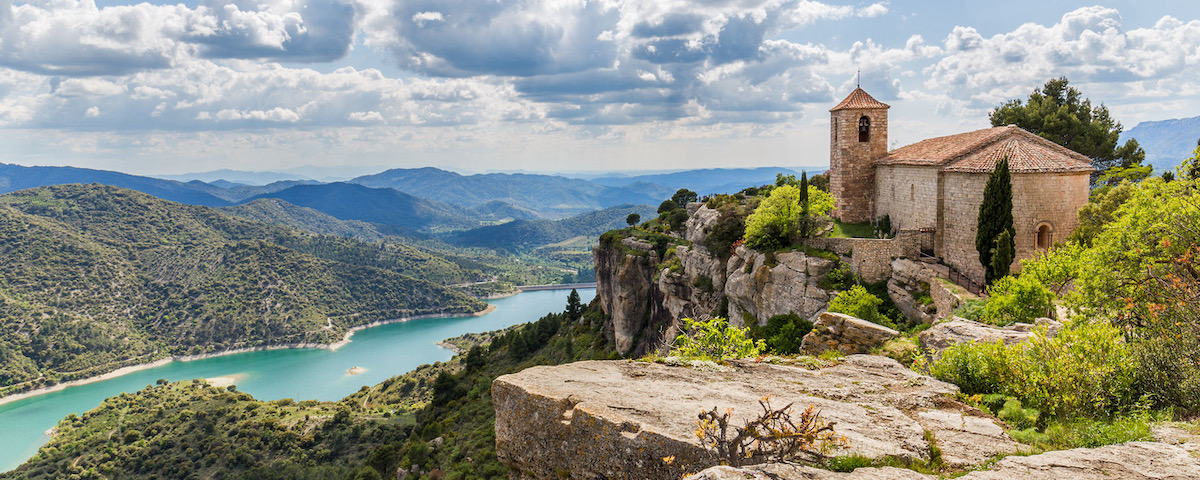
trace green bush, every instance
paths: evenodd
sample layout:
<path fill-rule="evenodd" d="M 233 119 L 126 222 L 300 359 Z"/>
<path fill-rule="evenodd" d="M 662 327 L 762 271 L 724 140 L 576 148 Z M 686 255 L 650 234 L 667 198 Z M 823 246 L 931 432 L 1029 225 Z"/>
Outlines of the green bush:
<path fill-rule="evenodd" d="M 768 352 L 779 355 L 794 355 L 800 353 L 800 348 L 803 336 L 812 330 L 813 324 L 793 312 L 772 316 L 763 326 L 753 325 L 749 326 L 749 333 L 752 338 L 764 341 Z"/>
<path fill-rule="evenodd" d="M 799 232 L 803 214 L 800 203 L 801 193 L 799 188 L 789 185 L 773 188 L 771 193 L 746 220 L 745 237 L 747 246 L 761 251 L 774 250 L 791 244 L 792 240 Z"/>
<path fill-rule="evenodd" d="M 960 344 L 947 349 L 930 370 L 935 377 L 958 385 L 966 393 L 1005 393 L 1052 418 L 1064 418 L 1081 416 L 1106 417 L 1132 407 L 1138 399 L 1133 386 L 1136 361 L 1119 328 L 1106 323 L 1079 323 L 1064 327 L 1056 336 L 1049 337 L 1046 328 L 1039 328 L 1033 337 L 1021 344 L 1006 346 L 1001 342 Z"/>
<path fill-rule="evenodd" d="M 981 321 L 984 316 L 985 301 L 981 300 L 969 300 L 964 303 L 955 309 L 952 315 L 974 321 Z"/>
<path fill-rule="evenodd" d="M 979 342 L 956 345 L 945 350 L 930 370 L 931 376 L 958 385 L 962 392 L 969 394 L 990 394 L 1002 391 L 1004 375 L 1008 367 L 1006 360 L 1007 350 L 1001 341 L 991 342 Z M 993 407 L 993 412 L 999 411 Z"/>
<path fill-rule="evenodd" d="M 1054 294 L 1044 285 L 1033 276 L 1022 275 L 1018 277 L 1006 276 L 994 282 L 989 288 L 989 297 L 983 307 L 982 320 L 988 323 L 1001 326 L 1019 322 L 1031 323 L 1037 318 L 1049 316 L 1053 307 Z"/>
<path fill-rule="evenodd" d="M 879 312 L 879 306 L 885 303 L 882 299 L 870 293 L 862 285 L 856 285 L 838 294 L 828 305 L 828 312 L 841 313 L 852 316 L 874 323 L 896 329 L 895 323 Z"/>
<path fill-rule="evenodd" d="M 1018 399 L 1011 397 L 1007 397 L 1005 402 L 998 412 L 996 417 L 1008 423 L 1017 429 L 1025 429 L 1034 427 L 1040 413 L 1036 409 L 1028 408 L 1024 408 L 1022 404 Z"/>
<path fill-rule="evenodd" d="M 758 356 L 765 348 L 764 342 L 760 340 L 756 341 L 747 337 L 745 329 L 729 325 L 725 318 L 715 318 L 705 321 L 699 321 L 684 317 L 684 333 L 676 337 L 674 346 L 669 355 L 695 359 L 722 362 L 732 359 Z"/>

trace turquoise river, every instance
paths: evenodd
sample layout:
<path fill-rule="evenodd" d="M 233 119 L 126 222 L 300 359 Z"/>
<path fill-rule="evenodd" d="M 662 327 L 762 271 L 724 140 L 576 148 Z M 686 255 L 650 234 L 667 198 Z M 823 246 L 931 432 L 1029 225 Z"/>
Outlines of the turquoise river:
<path fill-rule="evenodd" d="M 15 468 L 32 456 L 49 438 L 46 432 L 69 413 L 82 413 L 97 406 L 104 399 L 125 392 L 134 392 L 163 379 L 174 381 L 196 378 L 235 377 L 238 389 L 262 400 L 286 398 L 330 401 L 339 399 L 358 390 L 365 385 L 373 385 L 423 364 L 450 360 L 452 352 L 436 345 L 439 341 L 467 333 L 489 331 L 535 320 L 548 313 L 563 311 L 569 289 L 527 292 L 489 302 L 497 307 L 496 311 L 477 317 L 419 319 L 373 327 L 356 332 L 349 343 L 334 351 L 319 349 L 292 349 L 249 352 L 168 364 L 114 378 L 38 395 L 0 406 L 0 472 Z M 578 291 L 585 304 L 595 296 L 595 288 Z M 366 369 L 362 374 L 349 375 L 348 370 L 356 366 Z"/>

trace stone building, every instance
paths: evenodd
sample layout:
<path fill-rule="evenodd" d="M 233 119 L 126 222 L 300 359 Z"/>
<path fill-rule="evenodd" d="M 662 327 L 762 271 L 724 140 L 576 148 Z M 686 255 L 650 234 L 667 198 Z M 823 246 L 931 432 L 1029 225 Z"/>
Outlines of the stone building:
<path fill-rule="evenodd" d="M 887 105 L 876 100 L 859 87 L 831 110 L 830 189 L 836 200 L 834 216 L 843 222 L 864 223 L 888 215 L 894 228 L 928 233 L 927 243 L 934 255 L 976 281 L 982 281 L 985 273 L 974 244 L 979 210 L 985 184 L 997 161 L 1007 156 L 1012 176 L 1016 258 L 1021 260 L 1064 240 L 1077 226 L 1077 211 L 1088 201 L 1090 173 L 1094 170 L 1087 157 L 1014 126 L 996 127 L 926 140 L 888 152 Z"/>

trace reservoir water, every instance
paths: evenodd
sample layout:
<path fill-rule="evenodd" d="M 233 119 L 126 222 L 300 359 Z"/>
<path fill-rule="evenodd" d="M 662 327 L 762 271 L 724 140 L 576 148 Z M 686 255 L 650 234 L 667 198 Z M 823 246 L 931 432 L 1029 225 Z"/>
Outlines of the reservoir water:
<path fill-rule="evenodd" d="M 338 400 L 366 385 L 373 385 L 393 376 L 407 372 L 420 365 L 449 360 L 454 353 L 436 345 L 438 341 L 468 333 L 489 331 L 536 320 L 546 314 L 563 311 L 569 290 L 549 290 L 522 293 L 511 297 L 489 301 L 498 309 L 483 316 L 421 319 L 379 326 L 357 332 L 350 343 L 334 351 L 319 349 L 295 349 L 252 352 L 169 364 L 107 380 L 43 394 L 0 406 L 0 472 L 12 470 L 32 456 L 49 438 L 45 433 L 71 412 L 80 414 L 99 405 L 103 399 L 125 392 L 134 392 L 163 379 L 175 381 L 197 378 L 234 377 L 239 391 L 248 393 L 261 400 L 294 399 Z M 595 295 L 595 288 L 578 290 L 582 301 L 587 304 Z M 349 375 L 348 370 L 356 366 L 366 369 L 362 374 Z"/>

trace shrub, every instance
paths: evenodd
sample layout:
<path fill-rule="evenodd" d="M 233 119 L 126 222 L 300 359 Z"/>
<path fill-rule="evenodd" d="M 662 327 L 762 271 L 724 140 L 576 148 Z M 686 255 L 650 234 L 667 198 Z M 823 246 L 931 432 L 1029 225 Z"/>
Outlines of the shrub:
<path fill-rule="evenodd" d="M 958 385 L 966 393 L 1003 393 L 1017 398 L 1025 405 L 1035 408 L 1047 417 L 1060 418 L 1079 416 L 1105 417 L 1132 407 L 1137 400 L 1133 386 L 1136 362 L 1129 345 L 1124 342 L 1120 329 L 1107 323 L 1081 323 L 1065 326 L 1055 337 L 1050 337 L 1045 328 L 1039 328 L 1033 337 L 1021 344 L 1006 346 L 1001 342 L 960 344 L 947 349 L 931 369 L 932 376 Z"/>
<path fill-rule="evenodd" d="M 1006 276 L 993 283 L 989 290 L 990 295 L 983 307 L 982 320 L 990 324 L 1003 326 L 1018 322 L 1031 323 L 1037 318 L 1049 315 L 1053 307 L 1054 294 L 1033 276 L 1022 275 L 1018 277 Z"/>
<path fill-rule="evenodd" d="M 763 326 L 753 325 L 749 326 L 749 333 L 754 338 L 764 341 L 768 351 L 778 355 L 794 355 L 800 353 L 800 348 L 803 336 L 812 330 L 813 324 L 793 312 L 771 316 Z"/>
<path fill-rule="evenodd" d="M 862 285 L 856 285 L 851 288 L 838 294 L 828 305 L 828 312 L 841 313 L 852 316 L 874 323 L 896 329 L 896 324 L 879 312 L 879 306 L 883 304 L 883 300 L 867 291 Z"/>
<path fill-rule="evenodd" d="M 1005 357 L 1008 353 L 1001 341 L 993 342 L 979 342 L 956 345 L 943 351 L 940 358 L 931 368 L 930 374 L 936 378 L 958 385 L 962 392 L 969 394 L 988 394 L 1002 391 L 1002 378 L 1008 367 Z"/>
<path fill-rule="evenodd" d="M 719 414 L 716 407 L 709 411 L 702 412 L 697 423 L 698 427 L 695 433 L 705 447 L 709 448 L 719 461 L 735 467 L 745 464 L 760 463 L 764 461 L 781 462 L 807 457 L 821 457 L 834 450 L 848 447 L 847 439 L 835 433 L 833 423 L 820 420 L 820 412 L 811 403 L 797 418 L 793 418 L 791 404 L 778 409 L 772 408 L 769 396 L 758 401 L 763 411 L 743 426 L 730 428 L 730 418 L 734 409 L 726 409 L 723 414 Z"/>
<path fill-rule="evenodd" d="M 714 318 L 706 321 L 683 318 L 684 333 L 676 337 L 674 345 L 670 352 L 672 356 L 720 362 L 732 359 L 758 356 L 765 347 L 764 342 L 747 338 L 745 329 L 729 325 L 725 318 Z"/>

